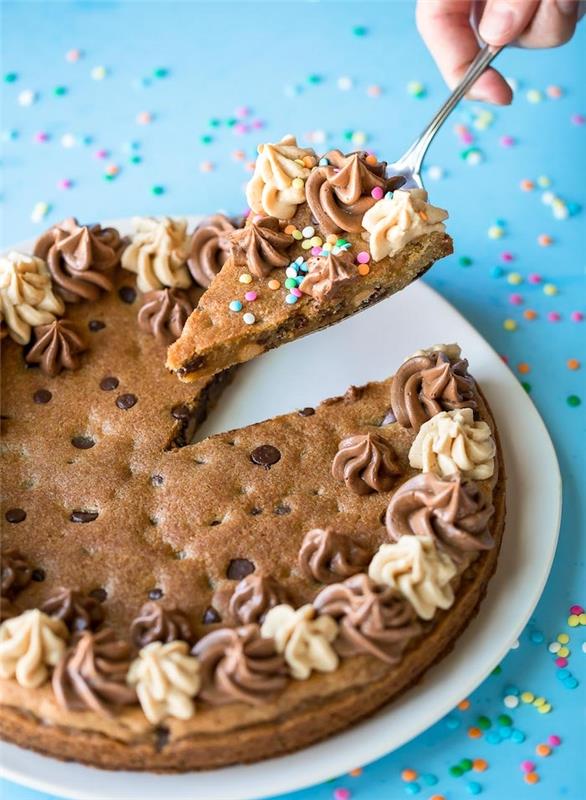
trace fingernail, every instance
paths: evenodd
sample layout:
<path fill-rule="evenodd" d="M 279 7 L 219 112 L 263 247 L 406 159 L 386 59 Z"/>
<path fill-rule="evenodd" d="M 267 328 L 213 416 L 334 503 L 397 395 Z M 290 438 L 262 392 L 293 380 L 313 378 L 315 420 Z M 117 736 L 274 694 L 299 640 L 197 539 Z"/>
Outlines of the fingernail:
<path fill-rule="evenodd" d="M 566 16 L 574 16 L 576 12 L 578 5 L 577 0 L 557 0 L 557 5 L 561 13 Z"/>
<path fill-rule="evenodd" d="M 507 3 L 498 3 L 490 8 L 490 13 L 483 17 L 481 23 L 481 36 L 489 41 L 494 38 L 497 39 L 507 34 L 513 25 L 514 21 L 514 15 Z"/>

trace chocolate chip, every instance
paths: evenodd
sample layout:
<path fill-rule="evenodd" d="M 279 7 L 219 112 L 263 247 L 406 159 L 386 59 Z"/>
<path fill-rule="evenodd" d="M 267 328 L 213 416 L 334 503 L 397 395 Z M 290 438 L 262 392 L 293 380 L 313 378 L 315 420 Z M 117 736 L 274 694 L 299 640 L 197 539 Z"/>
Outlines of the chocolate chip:
<path fill-rule="evenodd" d="M 205 611 L 203 615 L 202 620 L 203 624 L 211 624 L 220 622 L 221 618 L 217 611 L 213 607 L 209 606 Z"/>
<path fill-rule="evenodd" d="M 91 437 L 85 436 L 79 435 L 81 436 L 76 436 L 71 439 L 71 443 L 75 448 L 83 450 L 90 449 L 95 445 L 95 441 Z"/>
<path fill-rule="evenodd" d="M 305 417 L 311 416 L 315 414 L 315 409 L 312 407 L 306 407 L 301 409 L 300 409 L 298 413 L 302 416 Z"/>
<path fill-rule="evenodd" d="M 88 323 L 88 327 L 91 332 L 96 332 L 105 328 L 106 324 L 99 320 L 90 320 Z"/>
<path fill-rule="evenodd" d="M 10 523 L 16 524 L 21 522 L 25 520 L 27 515 L 23 509 L 19 508 L 12 508 L 5 511 L 5 516 L 6 520 Z"/>
<path fill-rule="evenodd" d="M 43 389 L 38 389 L 33 395 L 33 401 L 38 404 L 45 404 L 49 402 L 52 398 L 52 394 L 49 390 Z"/>
<path fill-rule="evenodd" d="M 174 419 L 181 420 L 188 420 L 190 416 L 190 409 L 184 404 L 175 406 L 171 410 L 171 415 Z"/>
<path fill-rule="evenodd" d="M 170 733 L 169 729 L 163 726 L 160 726 L 154 729 L 155 743 L 155 747 L 157 752 L 161 752 L 166 745 L 168 744 Z"/>
<path fill-rule="evenodd" d="M 156 474 L 151 477 L 151 482 L 153 486 L 159 486 L 163 485 L 164 481 L 164 480 L 163 476 Z"/>
<path fill-rule="evenodd" d="M 289 514 L 291 512 L 291 508 L 287 505 L 285 504 L 281 504 L 274 509 L 275 514 L 280 516 Z"/>
<path fill-rule="evenodd" d="M 250 511 L 250 514 L 254 516 L 260 515 L 262 513 L 262 509 L 257 507 L 253 507 Z"/>
<path fill-rule="evenodd" d="M 105 602 L 108 596 L 107 592 L 104 588 L 96 588 L 90 591 L 89 595 L 96 600 L 101 603 Z"/>
<path fill-rule="evenodd" d="M 94 521 L 98 516 L 98 512 L 94 512 L 78 510 L 74 510 L 70 516 L 70 521 L 74 523 L 88 523 Z"/>
<path fill-rule="evenodd" d="M 40 568 L 37 568 L 32 571 L 31 575 L 31 579 L 36 582 L 42 582 L 46 579 L 46 574 L 44 570 Z"/>
<path fill-rule="evenodd" d="M 99 386 L 101 390 L 106 391 L 110 391 L 116 389 L 119 385 L 119 378 L 112 376 L 105 376 L 100 382 Z"/>
<path fill-rule="evenodd" d="M 252 451 L 250 458 L 252 462 L 268 469 L 279 461 L 281 457 L 280 451 L 275 447 L 271 445 L 261 445 Z"/>
<path fill-rule="evenodd" d="M 162 598 L 163 597 L 163 593 L 162 589 L 158 588 L 153 588 L 155 589 L 151 589 L 148 593 L 148 596 L 150 600 L 158 600 Z"/>
<path fill-rule="evenodd" d="M 239 580 L 245 577 L 255 571 L 255 565 L 247 559 L 236 558 L 231 560 L 229 563 L 226 574 L 228 579 L 235 580 Z"/>
<path fill-rule="evenodd" d="M 118 293 L 120 299 L 127 304 L 131 304 L 135 301 L 136 297 L 136 290 L 132 287 L 128 286 L 124 286 L 119 288 Z"/>
<path fill-rule="evenodd" d="M 123 410 L 127 410 L 133 407 L 137 402 L 138 398 L 132 394 L 128 393 L 117 396 L 116 403 L 117 407 Z"/>

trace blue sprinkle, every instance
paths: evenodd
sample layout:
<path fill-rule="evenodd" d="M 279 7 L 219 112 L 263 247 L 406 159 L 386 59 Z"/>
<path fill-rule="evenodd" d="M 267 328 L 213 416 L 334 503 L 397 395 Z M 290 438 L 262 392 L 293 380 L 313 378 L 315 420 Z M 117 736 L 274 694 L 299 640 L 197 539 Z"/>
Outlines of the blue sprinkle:
<path fill-rule="evenodd" d="M 494 278 L 499 278 L 503 276 L 504 274 L 504 270 L 501 266 L 496 266 L 492 268 L 491 272 L 491 276 Z"/>
<path fill-rule="evenodd" d="M 567 204 L 567 208 L 570 215 L 571 216 L 573 216 L 577 214 L 581 211 L 581 207 L 578 203 L 574 202 L 568 202 Z"/>
<path fill-rule="evenodd" d="M 501 737 L 498 732 L 494 731 L 490 731 L 485 737 L 486 741 L 490 744 L 501 744 Z"/>
<path fill-rule="evenodd" d="M 297 278 L 298 273 L 296 267 L 292 266 L 290 266 L 285 270 L 285 275 L 289 278 Z"/>
<path fill-rule="evenodd" d="M 466 787 L 468 792 L 473 795 L 477 795 L 482 792 L 482 788 L 481 784 L 475 781 L 470 781 Z"/>
<path fill-rule="evenodd" d="M 571 689 L 575 689 L 579 684 L 578 680 L 572 675 L 568 676 L 565 680 L 564 678 L 563 684 L 566 688 Z"/>
<path fill-rule="evenodd" d="M 292 263 L 299 266 L 301 266 L 303 265 L 305 260 L 304 260 L 303 256 L 300 256 Z"/>
<path fill-rule="evenodd" d="M 446 717 L 446 726 L 451 730 L 455 730 L 460 727 L 460 720 L 451 714 Z"/>
<path fill-rule="evenodd" d="M 285 299 L 285 303 L 292 305 L 298 302 L 298 297 L 292 294 L 288 294 Z"/>
<path fill-rule="evenodd" d="M 569 677 L 571 677 L 571 674 L 569 670 L 565 669 L 561 669 L 557 670 L 556 675 L 557 679 L 563 682 Z"/>
<path fill-rule="evenodd" d="M 392 199 L 393 195 L 393 192 L 389 191 L 387 192 L 386 193 L 384 199 Z"/>
<path fill-rule="evenodd" d="M 421 789 L 420 785 L 417 782 L 413 782 L 408 784 L 405 786 L 405 792 L 409 795 L 415 795 L 420 793 Z"/>
<path fill-rule="evenodd" d="M 234 300 L 229 303 L 229 309 L 234 312 L 240 312 L 242 309 L 243 305 L 241 301 L 237 300 Z"/>
<path fill-rule="evenodd" d="M 327 166 L 329 165 L 329 161 L 327 158 L 323 157 L 319 160 L 318 165 L 321 166 Z"/>
<path fill-rule="evenodd" d="M 525 734 L 521 731 L 517 729 L 513 729 L 511 736 L 512 741 L 516 743 L 522 743 L 526 740 Z"/>
<path fill-rule="evenodd" d="M 421 779 L 425 785 L 429 786 L 433 786 L 438 783 L 438 779 L 436 775 L 428 773 L 421 775 Z"/>
<path fill-rule="evenodd" d="M 539 644 L 543 643 L 545 638 L 543 633 L 540 631 L 535 630 L 531 632 L 530 637 L 530 641 L 535 644 Z"/>
<path fill-rule="evenodd" d="M 504 694 L 506 695 L 510 695 L 519 696 L 520 694 L 520 690 L 514 685 L 507 685 L 504 690 Z"/>
<path fill-rule="evenodd" d="M 498 732 L 502 740 L 503 739 L 507 739 L 511 737 L 511 728 L 508 726 L 501 726 L 503 727 L 499 727 Z"/>
<path fill-rule="evenodd" d="M 500 218 L 495 221 L 495 224 L 501 227 L 505 227 L 507 224 L 506 220 Z"/>

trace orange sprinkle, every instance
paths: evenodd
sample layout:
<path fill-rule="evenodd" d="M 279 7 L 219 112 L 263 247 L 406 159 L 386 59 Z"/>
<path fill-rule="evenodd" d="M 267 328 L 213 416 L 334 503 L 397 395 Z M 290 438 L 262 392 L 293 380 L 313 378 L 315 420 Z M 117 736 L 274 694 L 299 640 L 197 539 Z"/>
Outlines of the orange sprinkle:
<path fill-rule="evenodd" d="M 530 191 L 534 189 L 534 185 L 533 181 L 526 179 L 525 179 L 520 182 L 520 188 L 524 191 Z"/>
<path fill-rule="evenodd" d="M 443 795 L 436 795 L 438 794 L 431 796 L 430 800 L 445 800 L 445 796 Z"/>
<path fill-rule="evenodd" d="M 361 767 L 356 767 L 358 768 L 352 769 L 348 774 L 352 777 L 359 777 L 362 773 L 363 771 Z"/>
<path fill-rule="evenodd" d="M 529 772 L 524 775 L 524 779 L 526 783 L 531 784 L 535 784 L 539 782 L 539 775 L 535 772 Z"/>
<path fill-rule="evenodd" d="M 414 781 L 418 778 L 418 773 L 412 769 L 404 769 L 401 774 L 401 779 L 405 782 L 409 783 Z"/>
<path fill-rule="evenodd" d="M 551 748 L 546 744 L 538 744 L 535 749 L 537 755 L 544 757 L 550 756 L 551 752 Z"/>
<path fill-rule="evenodd" d="M 567 368 L 571 370 L 577 370 L 579 369 L 581 365 L 579 360 L 575 359 L 571 358 L 573 359 L 568 359 L 567 364 Z"/>
<path fill-rule="evenodd" d="M 360 264 L 358 267 L 358 272 L 361 276 L 365 276 L 369 274 L 370 270 L 370 268 L 368 264 Z"/>
<path fill-rule="evenodd" d="M 292 235 L 297 229 L 296 229 L 295 225 L 290 224 L 285 227 L 284 232 L 284 233 L 288 235 Z"/>
<path fill-rule="evenodd" d="M 468 729 L 468 734 L 469 738 L 476 739 L 481 737 L 482 735 L 482 730 L 476 727 L 472 727 Z"/>
<path fill-rule="evenodd" d="M 308 155 L 303 158 L 303 165 L 306 167 L 310 168 L 314 166 L 315 166 L 315 161 L 314 157 Z"/>
<path fill-rule="evenodd" d="M 427 221 L 428 219 L 427 214 L 424 212 L 426 211 L 420 211 L 419 214 L 420 218 L 424 221 Z"/>
<path fill-rule="evenodd" d="M 470 706 L 470 702 L 468 699 L 464 699 L 458 703 L 458 709 L 462 711 L 468 710 Z"/>
<path fill-rule="evenodd" d="M 366 158 L 365 160 L 367 164 L 373 165 L 377 163 L 377 159 L 375 155 L 373 154 L 369 154 Z"/>
<path fill-rule="evenodd" d="M 527 374 L 530 370 L 530 366 L 526 362 L 522 362 L 517 365 L 517 369 L 520 373 L 525 374 Z"/>
<path fill-rule="evenodd" d="M 487 770 L 489 765 L 487 761 L 481 758 L 473 759 L 473 767 L 474 771 L 479 772 L 483 772 Z"/>
<path fill-rule="evenodd" d="M 537 241 L 540 246 L 545 247 L 550 246 L 553 242 L 553 241 L 552 237 L 546 234 L 541 234 L 537 237 Z"/>
<path fill-rule="evenodd" d="M 232 158 L 237 161 L 243 161 L 245 158 L 245 152 L 242 150 L 234 150 L 232 154 Z"/>
<path fill-rule="evenodd" d="M 256 165 L 255 161 L 250 161 L 245 164 L 245 167 L 246 171 L 250 172 L 254 172 Z"/>
<path fill-rule="evenodd" d="M 523 315 L 525 319 L 530 320 L 535 320 L 538 316 L 537 312 L 531 309 L 527 309 L 523 311 Z"/>

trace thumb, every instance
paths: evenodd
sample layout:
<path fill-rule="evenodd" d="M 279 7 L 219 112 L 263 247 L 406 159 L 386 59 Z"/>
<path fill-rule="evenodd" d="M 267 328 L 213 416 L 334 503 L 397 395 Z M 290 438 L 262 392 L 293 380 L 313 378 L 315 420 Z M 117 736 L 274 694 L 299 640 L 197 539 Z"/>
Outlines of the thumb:
<path fill-rule="evenodd" d="M 535 13 L 539 4 L 538 0 L 488 0 L 479 25 L 479 34 L 486 43 L 497 46 L 508 44 L 514 41 L 525 29 L 529 24 Z"/>

